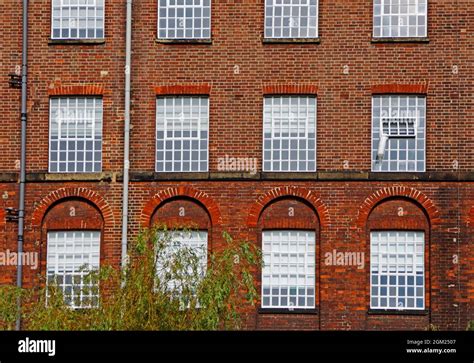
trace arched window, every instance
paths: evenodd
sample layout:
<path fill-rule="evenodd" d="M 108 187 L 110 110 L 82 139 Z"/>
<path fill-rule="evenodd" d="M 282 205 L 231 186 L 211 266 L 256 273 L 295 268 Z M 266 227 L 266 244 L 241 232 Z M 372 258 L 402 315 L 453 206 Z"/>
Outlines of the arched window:
<path fill-rule="evenodd" d="M 204 274 L 207 264 L 209 237 L 209 233 L 211 226 L 211 222 L 210 217 L 206 209 L 198 202 L 189 198 L 174 198 L 160 205 L 153 214 L 151 218 L 151 225 L 164 225 L 170 229 L 168 238 L 170 239 L 169 250 L 165 254 L 170 253 L 174 253 L 181 248 L 192 248 L 200 260 L 200 268 L 201 274 Z"/>
<path fill-rule="evenodd" d="M 90 271 L 100 268 L 101 250 L 101 244 L 104 222 L 100 211 L 93 205 L 87 201 L 80 199 L 69 199 L 58 202 L 50 208 L 43 219 L 42 228 L 42 233 L 46 240 L 46 273 L 48 285 L 55 284 L 63 293 L 66 303 L 73 308 L 85 308 L 94 306 L 98 303 L 99 288 L 97 283 L 85 278 Z"/>
<path fill-rule="evenodd" d="M 262 212 L 259 219 L 264 267 L 261 276 L 261 309 L 270 311 L 273 309 L 293 311 L 315 309 L 317 305 L 316 282 L 316 269 L 317 239 L 319 228 L 319 221 L 313 208 L 300 199 L 292 198 L 282 198 L 271 203 Z"/>
<path fill-rule="evenodd" d="M 419 206 L 410 201 L 402 199 L 392 199 L 383 202 L 376 206 L 371 213 L 368 220 L 368 235 L 370 242 L 370 310 L 381 310 L 403 311 L 412 310 L 425 310 L 427 303 L 427 287 L 428 281 L 426 272 L 428 263 L 429 222 L 426 216 Z"/>

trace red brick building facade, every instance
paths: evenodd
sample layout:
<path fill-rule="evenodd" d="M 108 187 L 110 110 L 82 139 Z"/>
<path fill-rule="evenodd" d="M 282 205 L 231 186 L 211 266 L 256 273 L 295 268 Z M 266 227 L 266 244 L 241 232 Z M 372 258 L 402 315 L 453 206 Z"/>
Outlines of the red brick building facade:
<path fill-rule="evenodd" d="M 248 309 L 245 320 L 247 329 L 357 329 L 361 330 L 428 329 L 464 330 L 473 317 L 474 289 L 474 196 L 473 49 L 474 13 L 472 0 L 427 0 L 427 36 L 404 38 L 374 38 L 374 0 L 318 0 L 316 37 L 272 39 L 265 35 L 265 0 L 211 1 L 211 36 L 205 39 L 180 40 L 160 38 L 157 30 L 159 0 L 134 0 L 133 7 L 132 78 L 129 236 L 131 240 L 140 227 L 159 221 L 170 224 L 193 222 L 208 233 L 208 248 L 211 252 L 223 242 L 222 232 L 262 245 L 262 230 L 302 230 L 315 232 L 314 309 Z M 52 32 L 52 0 L 30 1 L 26 211 L 25 251 L 40 253 L 40 270 L 24 267 L 24 286 L 34 286 L 46 275 L 47 231 L 64 230 L 100 230 L 100 261 L 119 266 L 121 255 L 125 58 L 125 1 L 105 0 L 104 36 L 91 39 L 55 39 Z M 2 1 L 0 65 L 3 77 L 0 87 L 4 126 L 0 129 L 0 241 L 2 250 L 16 250 L 17 225 L 6 218 L 5 209 L 18 207 L 18 172 L 20 153 L 20 92 L 8 87 L 8 77 L 21 63 L 21 8 L 15 0 Z M 422 231 L 424 236 L 424 308 L 416 311 L 371 309 L 371 231 Z M 422 171 L 377 172 L 372 168 L 372 102 L 376 95 L 420 96 L 426 100 L 425 163 Z M 102 162 L 100 172 L 49 173 L 51 98 L 93 96 L 103 101 Z M 263 117 L 264 99 L 274 96 L 309 97 L 317 99 L 315 171 L 264 171 Z M 204 172 L 157 172 L 157 97 L 205 97 L 209 100 L 208 167 Z M 329 265 L 325 258 L 334 251 L 364 253 L 364 268 L 352 265 Z M 256 161 L 256 173 L 218 166 L 225 157 Z M 5 284 L 15 282 L 15 266 L 0 266 L 0 281 Z"/>

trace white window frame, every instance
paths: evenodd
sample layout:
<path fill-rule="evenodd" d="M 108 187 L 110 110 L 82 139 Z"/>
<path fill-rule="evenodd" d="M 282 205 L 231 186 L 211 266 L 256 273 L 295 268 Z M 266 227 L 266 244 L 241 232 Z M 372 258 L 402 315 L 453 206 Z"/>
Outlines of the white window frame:
<path fill-rule="evenodd" d="M 199 259 L 199 264 L 198 269 L 199 279 L 203 279 L 207 270 L 208 254 L 208 230 L 186 231 L 175 230 L 173 231 L 169 231 L 168 234 L 162 234 L 167 244 L 161 255 L 157 259 L 157 263 L 156 270 L 157 276 L 160 276 L 167 271 L 163 269 L 163 265 L 160 263 L 161 259 L 169 260 L 183 248 L 191 248 Z M 179 293 L 177 290 L 176 281 L 170 280 L 167 287 L 171 291 Z M 191 269 L 189 272 L 192 273 Z"/>
<path fill-rule="evenodd" d="M 425 172 L 426 168 L 426 97 L 421 95 L 382 94 L 372 96 L 372 141 L 371 150 L 372 166 L 371 171 L 376 172 Z M 402 133 L 403 129 L 399 126 L 404 123 L 407 123 L 407 130 L 413 129 L 413 132 Z M 389 127 L 387 132 L 386 123 L 391 124 L 398 124 L 397 130 Z"/>
<path fill-rule="evenodd" d="M 426 287 L 425 276 L 425 234 L 421 231 L 395 231 L 371 231 L 370 236 L 370 308 L 388 310 L 425 310 L 425 298 Z"/>
<path fill-rule="evenodd" d="M 84 39 L 105 39 L 105 0 L 83 0 L 87 3 L 83 4 L 78 0 L 69 0 L 67 4 L 64 0 L 51 0 L 51 39 L 77 40 Z M 68 29 L 68 36 L 63 35 L 63 29 Z M 102 6 L 102 14 L 99 13 L 98 8 Z M 68 26 L 63 28 L 64 22 L 68 22 Z M 81 30 L 85 30 L 85 35 L 81 36 Z M 89 28 L 90 22 L 94 22 L 93 27 Z M 59 36 L 54 33 L 59 28 Z M 93 35 L 89 35 L 89 30 L 93 30 Z M 76 36 L 71 34 L 74 29 Z M 57 9 L 59 9 L 59 18 L 57 15 Z M 59 22 L 59 27 L 54 26 Z M 72 17 L 74 11 L 76 16 Z M 70 4 L 74 1 L 77 4 Z M 84 23 L 86 27 L 83 27 Z"/>
<path fill-rule="evenodd" d="M 102 171 L 103 146 L 103 101 L 101 97 L 62 97 L 51 97 L 50 102 L 49 152 L 48 169 L 50 173 L 96 173 Z M 84 136 L 77 136 L 80 130 L 84 132 Z M 65 170 L 61 170 L 61 164 L 65 164 Z M 83 145 L 83 148 L 78 148 L 78 145 Z M 65 149 L 60 148 L 65 144 Z M 91 169 L 86 168 L 91 164 Z M 81 104 L 85 104 L 82 109 Z M 85 127 L 80 127 L 83 123 Z M 57 168 L 52 168 L 54 164 Z"/>
<path fill-rule="evenodd" d="M 93 231 L 80 230 L 76 231 L 48 231 L 47 236 L 47 284 L 55 278 L 57 286 L 63 293 L 67 305 L 75 309 L 97 307 L 99 296 L 99 285 L 93 283 L 84 285 L 84 277 L 91 271 L 100 269 L 100 257 L 101 235 L 101 231 Z M 75 287 L 79 289 L 79 301 L 75 301 L 74 294 Z M 94 294 L 90 289 L 88 294 L 85 294 L 84 287 L 89 289 L 96 288 Z M 75 283 L 75 279 L 79 280 L 79 286 Z M 67 293 L 70 287 L 71 294 Z"/>
<path fill-rule="evenodd" d="M 428 31 L 428 0 L 373 0 L 373 38 L 426 38 Z M 418 23 L 424 19 L 424 24 L 419 25 Z M 394 20 L 398 24 L 392 25 Z M 397 9 L 397 13 L 392 11 Z M 414 29 L 414 33 L 409 32 Z M 387 9 L 390 12 L 386 13 Z"/>
<path fill-rule="evenodd" d="M 157 35 L 158 39 L 180 40 L 207 39 L 211 39 L 212 19 L 212 0 L 158 0 L 158 10 Z M 178 36 L 178 30 L 183 28 L 183 36 Z M 208 18 L 204 16 L 204 10 L 208 10 L 209 14 Z M 204 22 L 208 19 L 208 26 L 204 26 Z M 170 28 L 169 24 L 175 24 L 174 28 Z M 183 15 L 179 16 L 178 14 L 182 9 Z M 162 36 L 162 31 L 165 31 L 166 35 Z M 200 36 L 196 36 L 196 32 L 200 32 Z M 192 25 L 188 28 L 188 22 Z M 186 4 L 191 1 L 193 4 Z M 196 12 L 201 14 L 196 16 Z M 170 13 L 175 13 L 175 15 L 170 15 Z M 196 23 L 201 25 L 196 27 Z M 189 30 L 191 34 L 186 34 Z M 175 32 L 171 36 L 170 32 Z M 165 23 L 164 27 L 161 25 Z M 164 18 L 161 17 L 165 14 Z"/>
<path fill-rule="evenodd" d="M 262 168 L 264 172 L 315 172 L 317 167 L 316 163 L 317 123 L 317 98 L 314 96 L 291 96 L 264 96 L 263 109 L 263 143 Z M 288 113 L 288 121 L 282 116 Z M 304 163 L 305 168 L 300 168 L 301 163 Z M 296 149 L 292 148 L 292 145 L 297 145 Z M 296 165 L 296 169 L 292 169 L 292 165 Z M 302 131 L 302 123 L 304 123 L 304 130 Z M 314 133 L 314 138 L 309 136 Z M 275 158 L 275 154 L 280 156 Z M 310 145 L 314 144 L 314 148 Z"/>
<path fill-rule="evenodd" d="M 265 0 L 264 31 L 264 37 L 267 39 L 314 39 L 318 38 L 318 34 L 319 0 L 289 0 L 288 5 L 285 0 Z M 307 9 L 304 17 L 301 13 L 303 8 Z M 304 28 L 301 24 L 304 19 L 307 25 Z M 279 28 L 281 34 L 276 34 Z M 289 24 L 284 24 L 287 19 Z M 310 33 L 314 30 L 314 34 Z M 287 31 L 288 34 L 283 34 Z"/>
<path fill-rule="evenodd" d="M 157 98 L 156 103 L 157 116 L 156 121 L 155 172 L 177 173 L 184 172 L 208 172 L 209 168 L 209 96 L 166 96 Z M 193 152 L 197 152 L 198 159 L 193 159 Z M 189 150 L 183 146 L 189 141 Z M 198 169 L 193 169 L 193 163 L 197 163 Z M 198 145 L 197 150 L 193 148 L 193 143 Z M 206 139 L 201 137 L 202 133 L 205 133 Z M 180 126 L 180 130 L 175 128 L 176 124 Z M 173 145 L 171 149 L 166 148 L 169 145 Z M 185 132 L 190 134 L 185 137 Z M 171 164 L 171 168 L 166 168 Z M 197 112 L 194 107 L 198 108 Z M 175 159 L 177 155 L 179 159 Z"/>
<path fill-rule="evenodd" d="M 264 265 L 262 269 L 261 294 L 261 309 L 286 309 L 290 310 L 301 309 L 315 309 L 316 303 L 316 236 L 314 231 L 302 230 L 264 230 L 262 234 L 262 249 Z"/>

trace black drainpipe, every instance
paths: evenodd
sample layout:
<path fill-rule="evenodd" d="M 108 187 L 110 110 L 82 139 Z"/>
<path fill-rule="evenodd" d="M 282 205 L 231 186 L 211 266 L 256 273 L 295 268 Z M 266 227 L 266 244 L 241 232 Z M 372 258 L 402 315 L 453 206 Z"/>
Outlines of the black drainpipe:
<path fill-rule="evenodd" d="M 22 43 L 22 58 L 21 81 L 21 145 L 19 199 L 18 220 L 18 237 L 17 241 L 18 245 L 17 272 L 17 286 L 20 290 L 22 287 L 22 261 L 24 234 L 25 195 L 26 169 L 26 141 L 27 119 L 27 70 L 28 32 L 28 0 L 23 0 Z M 21 298 L 17 297 L 17 309 L 16 330 L 21 330 Z"/>

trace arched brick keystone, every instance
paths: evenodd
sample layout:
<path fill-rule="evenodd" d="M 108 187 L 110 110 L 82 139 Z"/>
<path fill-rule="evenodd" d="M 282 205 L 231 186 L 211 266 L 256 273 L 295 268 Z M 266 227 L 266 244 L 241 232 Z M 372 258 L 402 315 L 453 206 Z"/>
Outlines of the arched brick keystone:
<path fill-rule="evenodd" d="M 440 222 L 439 211 L 432 201 L 423 193 L 411 187 L 397 186 L 388 187 L 378 190 L 367 198 L 365 200 L 359 208 L 359 210 L 356 223 L 358 227 L 363 228 L 366 224 L 368 217 L 375 206 L 385 199 L 398 197 L 410 199 L 416 202 L 424 209 L 428 216 L 431 226 L 437 226 Z"/>
<path fill-rule="evenodd" d="M 156 209 L 166 201 L 172 198 L 187 197 L 196 200 L 205 207 L 210 216 L 212 225 L 218 225 L 222 224 L 222 217 L 218 206 L 209 195 L 190 186 L 180 186 L 176 187 L 171 187 L 160 191 L 149 200 L 143 209 L 141 216 L 141 225 L 145 227 L 149 226 L 152 216 Z"/>
<path fill-rule="evenodd" d="M 97 193 L 89 189 L 81 187 L 75 187 L 73 188 L 61 188 L 50 193 L 37 205 L 32 215 L 32 228 L 40 227 L 46 213 L 53 204 L 62 199 L 69 198 L 81 198 L 87 200 L 96 206 L 100 211 L 104 220 L 105 226 L 114 226 L 114 217 L 112 209 L 103 197 Z"/>
<path fill-rule="evenodd" d="M 319 217 L 321 226 L 328 226 L 330 223 L 330 219 L 328 210 L 326 206 L 316 194 L 306 188 L 300 187 L 284 186 L 286 187 L 277 187 L 259 196 L 251 208 L 248 216 L 247 223 L 248 227 L 252 228 L 256 227 L 260 216 L 265 207 L 275 200 L 284 197 L 295 197 L 303 199 L 313 206 Z"/>

